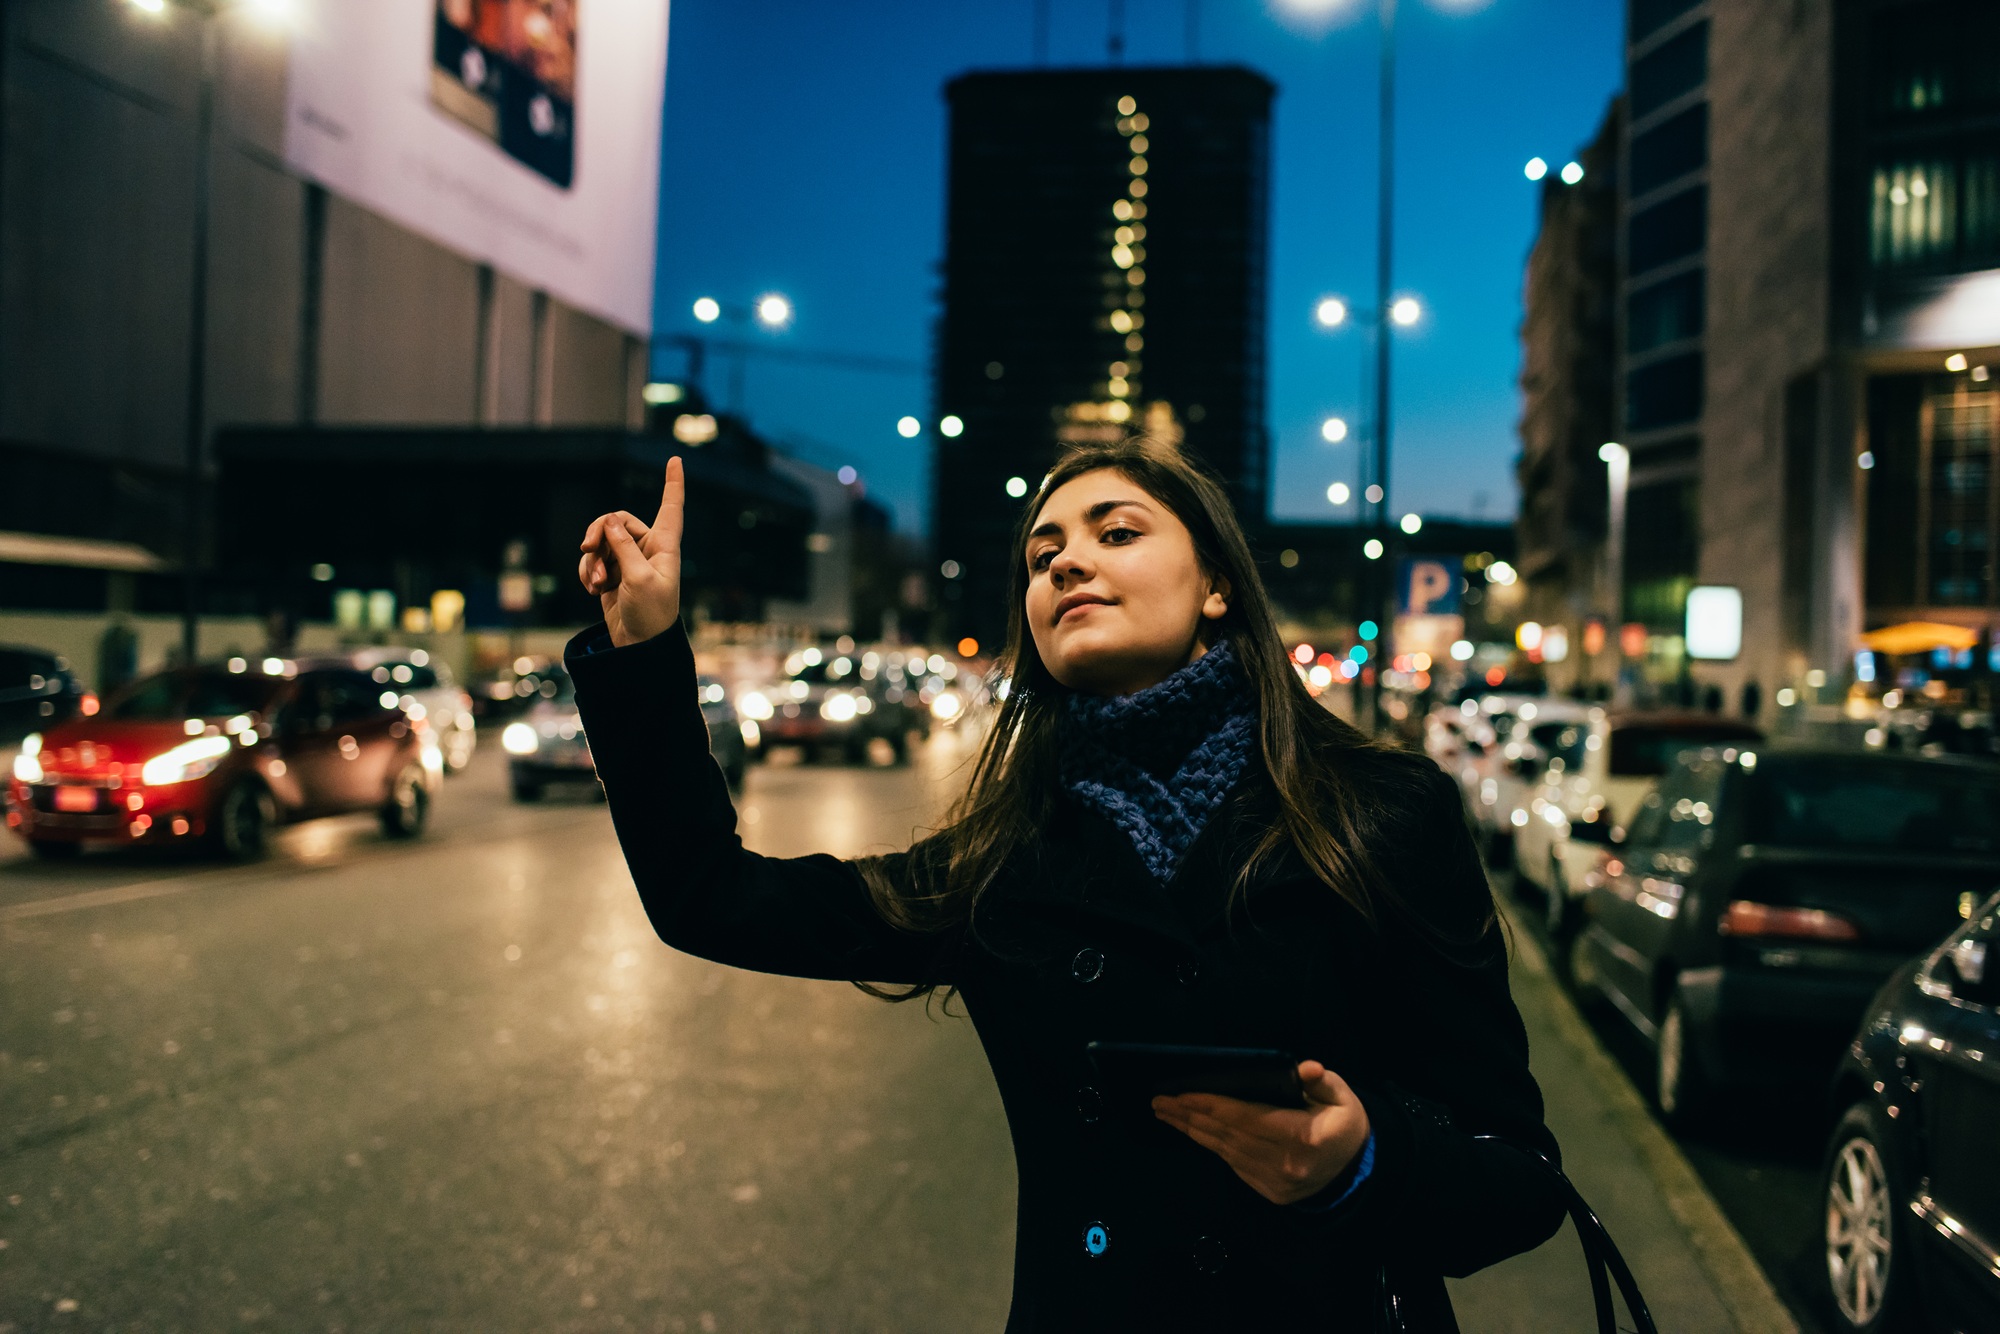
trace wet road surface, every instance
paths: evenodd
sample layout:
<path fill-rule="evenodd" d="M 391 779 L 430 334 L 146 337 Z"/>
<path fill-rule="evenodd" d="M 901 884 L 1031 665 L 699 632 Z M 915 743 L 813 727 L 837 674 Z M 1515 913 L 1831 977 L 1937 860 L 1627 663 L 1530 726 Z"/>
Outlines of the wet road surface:
<path fill-rule="evenodd" d="M 444 790 L 431 834 L 416 844 L 387 843 L 364 817 L 288 829 L 266 862 L 234 868 L 121 854 L 39 865 L 9 838 L 0 875 L 0 1330 L 787 1329 L 852 1329 L 996 1329 L 1004 1322 L 1012 1244 L 1013 1170 L 1000 1104 L 969 1024 L 832 985 L 748 975 L 680 955 L 656 942 L 630 886 L 602 804 L 577 796 L 521 807 L 507 800 L 496 747 Z M 763 852 L 856 852 L 905 843 L 957 755 L 946 738 L 913 770 L 756 768 L 743 803 L 746 839 Z"/>

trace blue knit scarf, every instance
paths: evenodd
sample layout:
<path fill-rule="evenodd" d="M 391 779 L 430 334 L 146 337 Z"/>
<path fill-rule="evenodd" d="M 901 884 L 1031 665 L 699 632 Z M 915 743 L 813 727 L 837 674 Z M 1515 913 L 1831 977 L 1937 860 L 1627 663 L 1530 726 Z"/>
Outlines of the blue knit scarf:
<path fill-rule="evenodd" d="M 1066 700 L 1061 778 L 1067 791 L 1123 831 L 1156 881 L 1167 882 L 1216 809 L 1238 781 L 1254 752 L 1257 736 L 1256 700 L 1226 639 L 1163 682 L 1130 695 L 1107 697 L 1074 694 Z"/>

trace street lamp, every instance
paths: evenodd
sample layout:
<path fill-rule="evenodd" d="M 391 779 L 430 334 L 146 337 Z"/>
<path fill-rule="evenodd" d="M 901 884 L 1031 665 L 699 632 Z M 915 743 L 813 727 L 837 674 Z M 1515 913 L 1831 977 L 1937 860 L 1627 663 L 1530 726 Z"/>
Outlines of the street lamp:
<path fill-rule="evenodd" d="M 215 93 L 220 46 L 216 20 L 238 9 L 256 9 L 270 18 L 283 17 L 288 6 L 281 0 L 173 0 L 173 6 L 193 16 L 201 25 L 198 87 L 196 103 L 192 225 L 188 384 L 184 434 L 184 455 L 182 655 L 190 665 L 199 657 L 199 623 L 203 591 L 201 566 L 205 503 L 207 311 L 211 201 L 211 142 L 213 138 Z M 168 0 L 127 0 L 134 9 L 163 22 L 170 8 Z"/>
<path fill-rule="evenodd" d="M 702 324 L 713 324 L 725 318 L 738 325 L 755 323 L 772 332 L 780 332 L 789 325 L 795 312 L 791 301 L 781 294 L 767 293 L 749 304 L 727 303 L 705 294 L 692 302 L 691 313 Z M 730 401 L 734 410 L 741 414 L 744 410 L 747 349 L 739 345 L 731 371 Z M 696 338 L 681 336 L 679 340 L 689 345 L 693 371 L 689 378 L 698 380 L 704 345 Z M 264 0 L 265 3 L 275 3 L 279 0 Z"/>
<path fill-rule="evenodd" d="M 1328 443 L 1339 443 L 1345 440 L 1349 433 L 1349 427 L 1345 420 L 1337 416 L 1329 416 L 1323 422 L 1321 428 L 1321 437 Z"/>
<path fill-rule="evenodd" d="M 1322 328 L 1334 328 L 1342 324 L 1347 318 L 1348 310 L 1346 302 L 1336 297 L 1324 297 L 1315 306 L 1315 319 Z"/>
<path fill-rule="evenodd" d="M 1607 465 L 1608 499 L 1609 508 L 1605 558 L 1605 572 L 1608 585 L 1609 621 L 1614 627 L 1622 622 L 1622 584 L 1630 453 L 1628 448 L 1617 442 L 1607 442 L 1600 446 L 1599 456 Z"/>

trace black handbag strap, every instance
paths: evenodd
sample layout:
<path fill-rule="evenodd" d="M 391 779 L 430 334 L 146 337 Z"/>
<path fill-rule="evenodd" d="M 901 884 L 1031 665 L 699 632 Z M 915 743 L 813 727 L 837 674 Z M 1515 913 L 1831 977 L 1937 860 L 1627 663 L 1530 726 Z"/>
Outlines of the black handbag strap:
<path fill-rule="evenodd" d="M 1473 1136 L 1478 1141 L 1502 1143 L 1540 1164 L 1555 1182 L 1581 1242 L 1590 1283 L 1599 1334 L 1621 1334 L 1610 1290 L 1615 1285 L 1633 1321 L 1634 1334 L 1657 1334 L 1657 1328 L 1631 1270 L 1603 1223 L 1566 1174 L 1546 1155 L 1495 1136 Z M 1398 1292 L 1387 1265 L 1382 1268 L 1381 1324 L 1386 1334 L 1418 1334 L 1410 1319 L 1423 1302 L 1410 1300 L 1415 1294 Z"/>

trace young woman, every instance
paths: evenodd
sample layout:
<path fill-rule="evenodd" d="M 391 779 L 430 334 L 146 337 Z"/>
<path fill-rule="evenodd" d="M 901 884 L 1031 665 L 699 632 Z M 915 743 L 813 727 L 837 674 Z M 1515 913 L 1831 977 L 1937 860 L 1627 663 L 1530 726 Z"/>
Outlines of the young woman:
<path fill-rule="evenodd" d="M 606 619 L 571 642 L 566 658 L 621 843 L 646 910 L 663 941 L 701 957 L 762 972 L 854 981 L 898 1000 L 942 989 L 961 995 L 995 1072 L 1017 1154 L 1019 1197 L 1011 1331 L 1218 1328 L 1372 1330 L 1392 1288 L 1412 1329 L 1455 1329 L 1442 1282 L 1538 1245 L 1560 1225 L 1563 1207 L 1530 1152 L 1555 1155 L 1506 977 L 1505 947 L 1453 783 L 1420 756 L 1377 748 L 1310 699 L 1289 662 L 1241 530 L 1220 487 L 1177 451 L 1135 440 L 1066 454 L 1028 505 L 1013 548 L 1007 695 L 947 826 L 904 853 L 861 861 L 762 858 L 743 849 L 724 778 L 708 756 L 690 646 L 679 626 L 683 477 L 675 460 L 653 525 L 621 512 L 598 519 L 584 536 L 580 575 Z M 1120 1115 L 1085 1052 L 1093 1040 L 1279 1049 L 1302 1057 L 1303 1111 L 1190 1092 Z"/>

